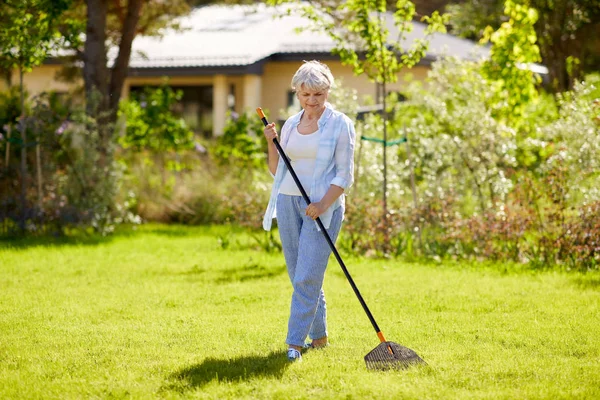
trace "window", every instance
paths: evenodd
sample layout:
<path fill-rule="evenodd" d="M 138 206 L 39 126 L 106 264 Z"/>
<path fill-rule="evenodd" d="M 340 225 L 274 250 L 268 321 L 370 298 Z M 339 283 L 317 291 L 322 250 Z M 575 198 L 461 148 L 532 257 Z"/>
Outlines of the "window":
<path fill-rule="evenodd" d="M 291 90 L 290 89 L 287 93 L 287 108 L 293 107 L 299 110 L 300 108 L 300 103 L 297 97 L 295 92 Z"/>
<path fill-rule="evenodd" d="M 212 118 L 213 104 L 213 86 L 170 86 L 175 91 L 182 91 L 182 97 L 181 101 L 175 108 L 174 112 L 183 118 L 188 126 L 196 133 L 208 137 L 212 136 L 213 122 Z M 130 88 L 130 96 L 133 98 L 139 98 L 145 87 L 137 86 Z M 154 88 L 159 86 L 150 86 Z"/>

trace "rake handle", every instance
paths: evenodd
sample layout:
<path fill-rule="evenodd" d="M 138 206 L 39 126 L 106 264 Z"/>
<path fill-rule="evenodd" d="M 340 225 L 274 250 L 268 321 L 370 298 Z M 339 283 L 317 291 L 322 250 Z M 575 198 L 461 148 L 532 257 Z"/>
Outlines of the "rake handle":
<path fill-rule="evenodd" d="M 376 332 L 381 342 L 386 342 L 386 340 L 356 285 L 342 259 L 333 242 L 319 217 L 317 217 L 316 222 L 324 236 L 330 248 L 343 271 L 346 277 Z M 296 174 L 286 154 L 277 139 L 274 137 L 273 141 L 280 156 L 283 160 L 307 205 L 311 204 L 310 199 Z M 259 106 L 256 111 L 264 125 L 267 126 L 268 122 L 262 109 Z"/>

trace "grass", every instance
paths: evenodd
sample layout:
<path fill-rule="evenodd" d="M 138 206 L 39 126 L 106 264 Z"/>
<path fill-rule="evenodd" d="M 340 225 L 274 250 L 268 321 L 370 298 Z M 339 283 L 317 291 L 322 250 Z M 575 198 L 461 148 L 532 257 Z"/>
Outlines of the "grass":
<path fill-rule="evenodd" d="M 506 273 L 490 268 L 405 264 L 392 260 L 366 260 L 345 256 L 348 267 L 387 338 L 415 350 L 429 365 L 398 372 L 369 372 L 362 359 L 379 341 L 344 277 L 333 258 L 326 276 L 331 347 L 306 353 L 302 363 L 286 363 L 284 342 L 291 290 L 282 255 L 255 250 L 254 240 L 242 231 L 224 227 L 194 228 L 147 226 L 134 233 L 121 233 L 111 238 L 0 241 L 0 399 L 45 398 L 260 398 L 289 399 L 295 398 L 510 399 L 600 399 L 600 274 Z"/>

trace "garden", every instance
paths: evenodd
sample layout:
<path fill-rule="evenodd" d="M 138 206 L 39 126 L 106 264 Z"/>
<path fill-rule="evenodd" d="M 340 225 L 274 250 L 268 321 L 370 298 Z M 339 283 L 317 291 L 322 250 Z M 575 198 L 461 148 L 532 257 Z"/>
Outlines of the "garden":
<path fill-rule="evenodd" d="M 336 42 L 335 53 L 358 74 L 364 74 L 384 88 L 382 99 L 364 99 L 340 80 L 328 100 L 356 122 L 355 181 L 347 193 L 345 221 L 336 245 L 387 339 L 413 349 L 427 364 L 400 371 L 374 372 L 366 370 L 363 358 L 379 341 L 333 256 L 326 274 L 331 346 L 306 352 L 302 363 L 287 363 L 284 342 L 291 290 L 277 230 L 262 231 L 262 219 L 271 191 L 262 122 L 253 111 L 229 114 L 222 136 L 207 137 L 195 134 L 177 112 L 182 93 L 165 84 L 120 99 L 121 87 L 104 86 L 93 74 L 104 60 L 89 55 L 83 69 L 84 87 L 70 94 L 44 93 L 30 96 L 21 83 L 0 94 L 0 398 L 230 398 L 600 398 L 600 203 L 600 74 L 581 59 L 563 59 L 567 79 L 560 81 L 538 74 L 532 66 L 547 60 L 548 37 L 540 37 L 539 24 L 550 12 L 539 2 L 502 2 L 499 24 L 480 33 L 490 52 L 486 60 L 467 60 L 449 56 L 433 61 L 426 81 L 407 79 L 400 94 L 384 90 L 403 71 L 419 63 L 428 47 L 426 40 L 406 49 L 402 38 L 416 17 L 414 2 L 400 0 L 391 9 L 400 35 L 390 43 L 379 15 L 387 6 L 358 1 L 342 2 L 321 19 L 325 1 L 298 10 Z M 46 5 L 32 0 L 14 3 L 0 22 L 0 63 L 4 71 L 17 70 L 21 77 L 46 58 L 54 45 L 84 46 L 85 2 L 67 1 Z M 451 13 L 423 18 L 429 25 L 428 37 L 465 23 L 457 7 Z M 571 26 L 591 24 L 598 15 L 592 6 Z M 49 8 L 33 21 L 28 6 Z M 108 72 L 119 82 L 119 63 Z M 341 36 L 331 23 L 347 30 Z M 366 50 L 356 53 L 356 41 Z"/>

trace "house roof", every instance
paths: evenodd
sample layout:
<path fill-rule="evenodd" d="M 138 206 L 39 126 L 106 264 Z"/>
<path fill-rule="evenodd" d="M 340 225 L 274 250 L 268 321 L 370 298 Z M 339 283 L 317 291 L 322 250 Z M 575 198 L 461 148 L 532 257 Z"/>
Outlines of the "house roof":
<path fill-rule="evenodd" d="M 214 5 L 197 8 L 189 15 L 181 18 L 182 31 L 168 31 L 161 37 L 138 37 L 134 40 L 130 65 L 130 75 L 155 75 L 169 69 L 169 73 L 187 74 L 242 73 L 262 73 L 262 65 L 269 60 L 300 60 L 309 58 L 334 59 L 331 53 L 334 43 L 326 33 L 307 31 L 297 32 L 297 29 L 306 27 L 311 23 L 297 15 L 285 15 L 284 9 L 259 4 L 257 5 L 238 5 L 232 6 Z M 430 40 L 430 47 L 423 62 L 430 62 L 445 54 L 470 59 L 486 57 L 490 51 L 472 41 L 445 34 L 435 33 Z M 407 34 L 405 43 L 408 47 L 415 39 L 424 38 L 426 25 L 415 21 L 413 31 Z M 393 15 L 388 14 L 388 24 L 392 38 L 394 33 Z"/>
<path fill-rule="evenodd" d="M 232 6 L 214 5 L 197 8 L 189 15 L 181 19 L 182 31 L 167 31 L 163 37 L 138 37 L 134 40 L 130 62 L 130 68 L 135 69 L 160 68 L 176 68 L 181 69 L 250 67 L 276 54 L 293 52 L 308 53 L 329 53 L 334 44 L 327 35 L 305 32 L 298 34 L 294 31 L 296 27 L 306 26 L 306 21 L 298 16 L 277 17 L 281 9 L 260 4 L 251 6 Z"/>

